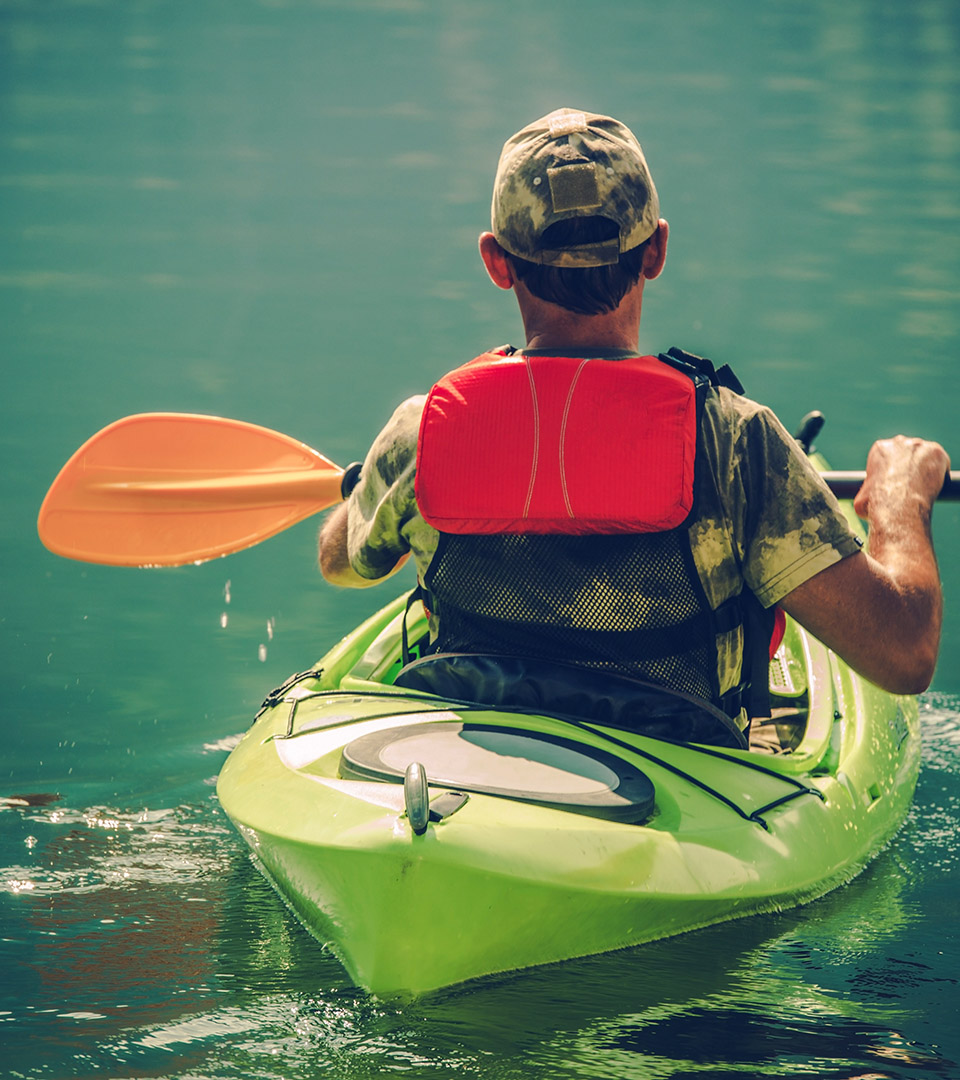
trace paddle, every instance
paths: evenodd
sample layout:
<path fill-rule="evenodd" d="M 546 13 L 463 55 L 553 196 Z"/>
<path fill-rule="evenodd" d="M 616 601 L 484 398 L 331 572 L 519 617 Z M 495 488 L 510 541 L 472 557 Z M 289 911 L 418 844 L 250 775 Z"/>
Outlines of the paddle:
<path fill-rule="evenodd" d="M 88 562 L 135 566 L 173 566 L 215 558 L 249 547 L 340 501 L 343 470 L 311 448 L 283 434 L 245 422 L 195 414 L 144 413 L 120 419 L 91 437 L 65 464 L 44 499 L 37 522 L 41 540 L 53 553 Z"/>
<path fill-rule="evenodd" d="M 87 562 L 133 566 L 177 566 L 227 555 L 253 545 L 343 500 L 341 488 L 353 478 L 353 468 L 345 471 L 303 443 L 277 432 L 246 422 L 196 414 L 146 413 L 120 419 L 94 435 L 69 459 L 48 491 L 39 512 L 38 529 L 42 542 L 56 554 Z M 864 472 L 824 473 L 828 485 L 840 498 L 852 498 L 864 480 Z M 948 476 L 940 499 L 960 499 L 960 471 Z"/>

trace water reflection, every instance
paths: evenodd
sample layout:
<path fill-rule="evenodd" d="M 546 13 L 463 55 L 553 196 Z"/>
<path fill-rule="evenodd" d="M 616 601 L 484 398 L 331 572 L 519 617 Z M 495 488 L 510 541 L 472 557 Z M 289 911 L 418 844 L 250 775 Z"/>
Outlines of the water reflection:
<path fill-rule="evenodd" d="M 39 1023 L 48 1040 L 39 1059 L 33 1047 L 21 1064 L 68 1058 L 75 1026 L 97 1023 L 97 1061 L 104 1067 L 163 1068 L 164 1055 L 174 1052 L 179 1066 L 221 1077 L 295 1068 L 298 1075 L 370 1076 L 415 1071 L 418 1077 L 487 1076 L 494 1060 L 497 1076 L 604 1077 L 680 1077 L 730 1074 L 822 1077 L 951 1075 L 955 1067 L 903 1033 L 904 1004 L 923 983 L 931 996 L 956 991 L 920 961 L 896 955 L 896 945 L 917 915 L 903 896 L 914 883 L 895 846 L 852 885 L 802 910 L 749 919 L 621 953 L 493 979 L 401 1007 L 385 1005 L 352 988 L 336 961 L 299 927 L 250 864 L 221 817 L 209 807 L 182 808 L 133 816 L 101 810 L 33 812 L 30 829 L 44 838 L 33 867 L 9 867 L 4 876 L 29 874 L 35 886 L 21 928 L 34 976 L 26 1009 L 21 991 L 4 1004 L 25 1033 Z"/>
<path fill-rule="evenodd" d="M 930 953 L 924 921 L 938 870 L 926 857 L 943 846 L 941 819 L 960 797 L 955 749 L 960 739 L 960 711 L 954 698 L 924 702 L 925 765 L 917 809 L 893 845 L 852 884 L 803 909 L 748 919 L 620 953 L 487 980 L 400 1007 L 379 1002 L 351 986 L 339 964 L 302 929 L 259 875 L 214 802 L 134 812 L 96 806 L 80 809 L 41 798 L 6 810 L 36 842 L 0 873 L 9 952 L 17 957 L 17 981 L 0 990 L 0 1020 L 9 1025 L 12 1068 L 36 1077 L 51 1065 L 82 1077 L 88 1069 L 135 1070 L 167 1075 L 173 1053 L 178 1076 L 193 1069 L 207 1076 L 286 1075 L 363 1077 L 413 1071 L 418 1077 L 478 1076 L 623 1077 L 793 1076 L 901 1078 L 956 1075 L 958 1067 L 925 1035 L 932 1009 L 958 992 L 952 967 Z M 207 748 L 223 754 L 232 740 Z"/>
<path fill-rule="evenodd" d="M 96 1023 L 97 1039 L 120 1038 L 123 1031 L 214 1007 L 223 989 L 218 976 L 219 959 L 212 945 L 222 918 L 224 872 L 230 864 L 232 833 L 212 805 L 130 813 L 101 807 L 22 811 L 23 822 L 37 838 L 28 863 L 7 866 L 0 873 L 0 892 L 4 921 L 17 960 L 18 979 L 0 986 L 0 1000 L 8 1012 L 10 1041 L 5 1066 L 31 1076 L 70 1059 L 79 1075 L 95 1055 L 77 1054 L 77 1028 Z"/>

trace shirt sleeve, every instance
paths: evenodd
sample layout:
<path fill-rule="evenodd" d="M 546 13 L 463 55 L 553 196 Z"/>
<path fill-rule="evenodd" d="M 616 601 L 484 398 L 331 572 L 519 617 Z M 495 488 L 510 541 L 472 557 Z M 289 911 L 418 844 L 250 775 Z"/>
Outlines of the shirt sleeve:
<path fill-rule="evenodd" d="M 350 565 L 360 576 L 373 580 L 381 578 L 391 571 L 399 558 L 412 548 L 404 530 L 416 513 L 415 483 L 417 438 L 425 396 L 416 396 L 402 403 L 374 441 L 362 466 L 360 481 L 351 493 L 347 506 L 347 534 Z"/>
<path fill-rule="evenodd" d="M 851 527 L 837 501 L 806 454 L 769 409 L 757 405 L 741 426 L 734 452 L 734 462 L 742 483 L 742 565 L 744 580 L 765 607 L 772 606 L 805 581 L 860 549 L 863 543 Z"/>

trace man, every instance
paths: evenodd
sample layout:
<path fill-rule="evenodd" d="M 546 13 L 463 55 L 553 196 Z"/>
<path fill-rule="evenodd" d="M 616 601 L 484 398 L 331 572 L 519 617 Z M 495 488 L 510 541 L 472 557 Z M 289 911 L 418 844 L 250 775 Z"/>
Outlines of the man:
<path fill-rule="evenodd" d="M 754 684 L 764 677 L 770 622 L 756 613 L 780 606 L 865 676 L 890 692 L 917 693 L 929 686 L 938 653 L 942 600 L 930 529 L 932 507 L 950 464 L 939 445 L 901 436 L 874 444 L 854 508 L 871 526 L 866 552 L 800 448 L 769 411 L 739 394 L 737 382 L 685 353 L 642 359 L 637 351 L 644 287 L 663 271 L 669 233 L 642 150 L 630 131 L 613 119 L 563 108 L 521 130 L 504 145 L 494 188 L 491 231 L 480 236 L 480 255 L 493 284 L 516 295 L 525 331 L 525 348 L 497 350 L 441 379 L 430 395 L 403 402 L 374 443 L 351 497 L 329 517 L 320 534 L 319 563 L 327 581 L 359 588 L 384 580 L 413 553 L 430 616 L 431 636 L 440 651 L 528 656 L 646 680 L 707 698 L 742 726 L 748 721 L 751 656 Z"/>

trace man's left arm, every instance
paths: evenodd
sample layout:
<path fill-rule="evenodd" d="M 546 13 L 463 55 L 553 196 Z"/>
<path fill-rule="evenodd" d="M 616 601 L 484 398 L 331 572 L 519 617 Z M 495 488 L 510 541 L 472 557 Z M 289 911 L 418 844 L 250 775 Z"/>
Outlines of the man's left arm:
<path fill-rule="evenodd" d="M 347 500 L 330 514 L 321 529 L 318 540 L 318 563 L 324 579 L 340 587 L 365 588 L 385 580 L 405 564 L 411 549 L 405 530 L 416 511 L 415 483 L 417 435 L 425 397 L 419 396 L 405 400 L 397 409 L 374 441 L 362 466 L 359 480 Z"/>

